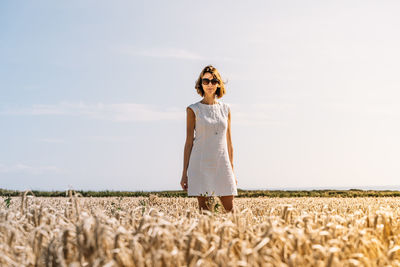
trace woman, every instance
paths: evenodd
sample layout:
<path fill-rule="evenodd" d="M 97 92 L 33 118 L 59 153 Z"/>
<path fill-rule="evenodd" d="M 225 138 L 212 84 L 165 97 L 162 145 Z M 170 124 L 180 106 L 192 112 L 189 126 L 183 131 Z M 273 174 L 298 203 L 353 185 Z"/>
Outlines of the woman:
<path fill-rule="evenodd" d="M 187 114 L 187 133 L 184 154 L 184 165 L 181 183 L 182 188 L 188 192 L 188 196 L 197 196 L 200 210 L 207 209 L 206 200 L 212 195 L 219 197 L 226 211 L 232 211 L 234 195 L 237 195 L 237 181 L 233 171 L 233 148 L 231 138 L 231 119 L 230 108 L 228 104 L 216 101 L 216 98 L 221 98 L 225 93 L 225 87 L 218 70 L 209 64 L 201 72 L 195 86 L 197 93 L 203 97 L 202 100 L 190 105 L 186 108 Z"/>

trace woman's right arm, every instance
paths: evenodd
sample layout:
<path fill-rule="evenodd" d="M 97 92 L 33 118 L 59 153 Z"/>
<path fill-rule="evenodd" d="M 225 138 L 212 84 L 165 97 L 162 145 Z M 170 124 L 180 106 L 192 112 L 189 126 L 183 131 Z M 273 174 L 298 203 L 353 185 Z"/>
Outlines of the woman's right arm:
<path fill-rule="evenodd" d="M 186 139 L 184 150 L 184 156 L 183 175 L 181 176 L 186 176 L 189 163 L 190 156 L 193 144 L 194 137 L 195 121 L 195 115 L 192 109 L 188 107 L 186 108 L 187 112 L 187 116 Z"/>

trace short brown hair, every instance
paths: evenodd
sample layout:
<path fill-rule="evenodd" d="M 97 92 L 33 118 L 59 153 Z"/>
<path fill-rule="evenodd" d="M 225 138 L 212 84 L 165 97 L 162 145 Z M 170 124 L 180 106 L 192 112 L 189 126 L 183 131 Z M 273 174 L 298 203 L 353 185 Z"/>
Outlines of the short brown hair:
<path fill-rule="evenodd" d="M 219 85 L 218 83 L 217 89 L 215 93 L 217 97 L 217 98 L 221 98 L 226 92 L 225 85 L 217 69 L 211 65 L 206 65 L 208 66 L 204 67 L 199 76 L 196 82 L 195 87 L 196 90 L 199 95 L 204 96 L 204 91 L 202 85 L 202 79 L 205 73 L 209 73 L 213 75 L 213 78 L 215 78 L 219 80 Z"/>

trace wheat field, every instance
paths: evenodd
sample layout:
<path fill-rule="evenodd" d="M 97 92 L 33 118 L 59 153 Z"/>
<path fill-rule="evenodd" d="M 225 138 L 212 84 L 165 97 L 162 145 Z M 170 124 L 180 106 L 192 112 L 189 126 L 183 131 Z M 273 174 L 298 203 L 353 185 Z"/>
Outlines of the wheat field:
<path fill-rule="evenodd" d="M 64 198 L 46 198 L 27 195 L 2 200 L 0 206 L 0 266 L 228 266 L 400 266 L 399 198 L 234 198 L 234 212 L 226 213 L 217 198 L 211 198 L 209 211 L 199 212 L 196 198 L 161 198 L 156 196 L 131 198 L 84 198 L 69 192 L 69 196 Z"/>

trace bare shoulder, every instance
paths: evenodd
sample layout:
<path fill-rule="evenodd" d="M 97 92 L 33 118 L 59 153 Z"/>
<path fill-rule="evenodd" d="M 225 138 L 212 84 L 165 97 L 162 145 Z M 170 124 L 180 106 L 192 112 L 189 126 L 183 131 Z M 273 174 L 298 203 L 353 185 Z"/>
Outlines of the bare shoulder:
<path fill-rule="evenodd" d="M 194 118 L 195 114 L 192 106 L 187 106 L 186 108 L 188 115 L 193 116 Z"/>
<path fill-rule="evenodd" d="M 226 112 L 226 115 L 227 113 L 229 118 L 231 113 L 230 110 L 230 105 L 228 103 L 224 103 L 224 107 Z"/>
<path fill-rule="evenodd" d="M 196 117 L 195 112 L 195 107 L 194 109 L 193 105 L 190 105 L 186 107 L 187 113 L 187 120 L 189 124 L 195 124 Z"/>

